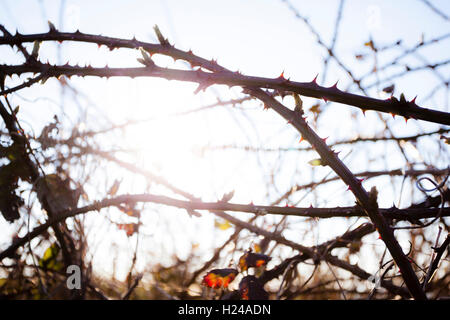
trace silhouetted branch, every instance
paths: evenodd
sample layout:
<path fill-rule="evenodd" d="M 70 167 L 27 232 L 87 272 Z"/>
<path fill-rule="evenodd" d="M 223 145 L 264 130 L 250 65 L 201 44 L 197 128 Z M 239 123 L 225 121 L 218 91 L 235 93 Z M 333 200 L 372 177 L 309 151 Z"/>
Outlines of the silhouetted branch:
<path fill-rule="evenodd" d="M 0 38 L 0 44 L 8 44 L 12 45 L 25 42 L 38 41 L 76 41 L 97 43 L 99 45 L 105 45 L 112 49 L 120 47 L 129 48 L 137 48 L 141 47 L 152 54 L 159 53 L 190 62 L 194 66 L 199 66 L 215 72 L 181 70 L 158 67 L 154 65 L 143 68 L 101 68 L 70 66 L 71 65 L 57 66 L 41 63 L 30 63 L 23 65 L 12 66 L 0 65 L 0 75 L 5 76 L 15 74 L 19 75 L 23 73 L 44 73 L 49 77 L 57 77 L 64 75 L 69 77 L 74 75 L 83 76 L 114 77 L 118 76 L 137 77 L 159 77 L 167 79 L 194 82 L 199 83 L 199 89 L 204 89 L 213 84 L 223 84 L 231 86 L 237 86 L 269 88 L 279 91 L 295 92 L 302 95 L 336 102 L 354 106 L 364 110 L 373 110 L 401 115 L 407 118 L 412 118 L 450 125 L 450 114 L 440 111 L 423 108 L 416 105 L 414 99 L 409 102 L 395 99 L 383 100 L 361 96 L 341 91 L 335 86 L 327 88 L 318 85 L 315 80 L 308 82 L 295 82 L 281 77 L 273 79 L 260 77 L 245 76 L 237 72 L 231 72 L 220 66 L 214 61 L 210 61 L 196 56 L 191 52 L 182 51 L 168 45 L 151 44 L 135 40 L 127 40 L 84 34 L 80 32 L 70 33 L 65 33 L 54 30 L 44 34 L 4 36 Z"/>

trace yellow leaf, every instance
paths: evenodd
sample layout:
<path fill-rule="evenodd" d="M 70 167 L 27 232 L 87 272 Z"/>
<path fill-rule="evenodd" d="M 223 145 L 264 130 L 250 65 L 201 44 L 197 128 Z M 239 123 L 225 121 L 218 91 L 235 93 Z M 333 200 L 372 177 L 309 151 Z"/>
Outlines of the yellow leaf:
<path fill-rule="evenodd" d="M 262 249 L 261 251 L 261 248 L 259 244 L 254 244 L 253 247 L 253 251 L 257 253 L 261 253 Z"/>
<path fill-rule="evenodd" d="M 295 102 L 295 107 L 294 111 L 302 113 L 303 102 L 298 94 L 295 93 L 293 94 Z"/>
<path fill-rule="evenodd" d="M 309 111 L 315 114 L 319 114 L 320 113 L 320 109 L 321 105 L 318 103 L 310 107 Z"/>
<path fill-rule="evenodd" d="M 318 166 L 325 165 L 321 162 L 323 161 L 319 158 L 311 160 L 308 163 L 312 166 Z"/>
<path fill-rule="evenodd" d="M 34 41 L 33 46 L 32 54 L 31 55 L 36 58 L 38 57 L 39 50 L 42 43 L 41 41 Z"/>
<path fill-rule="evenodd" d="M 374 44 L 372 40 L 369 41 L 365 43 L 364 44 L 364 45 L 369 47 L 373 50 L 375 50 Z"/>
<path fill-rule="evenodd" d="M 109 188 L 108 194 L 112 196 L 116 195 L 117 192 L 120 186 L 120 182 L 119 180 L 115 180 L 113 184 L 110 189 Z"/>
<path fill-rule="evenodd" d="M 219 220 L 215 220 L 215 227 L 221 230 L 226 230 L 230 228 L 232 226 L 228 220 L 221 221 Z"/>
<path fill-rule="evenodd" d="M 59 255 L 60 249 L 60 247 L 55 243 L 45 250 L 43 257 L 39 260 L 39 266 L 44 269 L 49 270 L 60 271 L 63 267 L 63 265 Z"/>

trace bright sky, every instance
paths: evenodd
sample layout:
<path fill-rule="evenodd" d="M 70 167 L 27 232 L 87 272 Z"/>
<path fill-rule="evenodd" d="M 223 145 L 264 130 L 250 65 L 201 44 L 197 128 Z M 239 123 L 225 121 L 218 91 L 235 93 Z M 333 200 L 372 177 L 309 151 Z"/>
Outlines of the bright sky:
<path fill-rule="evenodd" d="M 191 151 L 199 146 L 231 144 L 276 147 L 297 147 L 298 137 L 293 130 L 282 126 L 283 120 L 271 111 L 263 113 L 259 108 L 243 113 L 225 108 L 184 117 L 164 117 L 174 113 L 189 110 L 215 102 L 217 93 L 223 100 L 239 97 L 239 88 L 216 87 L 194 96 L 195 84 L 170 82 L 158 79 L 117 79 L 71 78 L 72 85 L 88 96 L 93 107 L 88 108 L 87 125 L 91 128 L 97 118 L 105 113 L 117 124 L 127 120 L 157 118 L 127 131 L 126 136 L 117 138 L 128 148 L 138 150 L 139 165 L 157 171 L 179 187 L 213 202 L 224 193 L 235 189 L 235 202 L 267 203 L 277 197 L 275 192 L 267 200 L 266 177 L 277 160 L 277 153 L 264 159 L 233 151 L 214 153 L 205 158 Z M 192 49 L 194 53 L 209 59 L 213 58 L 226 68 L 257 76 L 276 77 L 283 71 L 287 77 L 297 81 L 311 81 L 323 66 L 322 59 L 326 52 L 316 45 L 314 37 L 282 0 L 176 1 L 65 1 L 62 10 L 59 1 L 40 1 L 12 0 L 0 2 L 0 21 L 10 32 L 33 33 L 48 31 L 47 19 L 52 21 L 59 30 L 91 33 L 156 42 L 152 27 L 157 24 L 165 36 L 180 49 Z M 355 53 L 370 52 L 364 46 L 370 35 L 379 45 L 390 44 L 401 38 L 405 47 L 415 46 L 422 37 L 426 40 L 450 32 L 450 24 L 437 16 L 419 1 L 368 1 L 346 0 L 336 49 L 340 59 L 352 69 L 357 77 L 369 72 L 373 61 L 358 62 L 354 57 Z M 41 58 L 52 62 L 89 63 L 95 66 L 138 66 L 139 53 L 128 50 L 110 52 L 105 48 L 75 43 L 64 43 L 59 58 L 56 44 L 43 44 Z M 19 92 L 28 102 L 16 96 L 13 101 L 20 105 L 25 128 L 33 127 L 37 134 L 60 109 L 60 86 L 56 80 L 50 80 L 43 86 L 37 85 Z M 352 108 L 332 103 L 318 125 L 320 135 L 334 141 L 362 132 L 370 136 L 383 128 L 372 124 L 376 118 L 375 113 L 368 112 L 367 121 L 356 125 L 351 118 Z M 192 219 L 178 211 L 165 210 L 181 222 L 173 231 L 179 238 L 175 245 L 181 253 L 193 242 L 200 242 L 204 249 L 221 242 L 225 235 L 210 232 L 214 218 Z M 339 1 L 318 1 L 291 1 L 292 5 L 303 15 L 307 17 L 328 45 L 331 41 Z M 305 159 L 295 155 L 286 155 L 276 187 L 281 194 L 292 184 L 311 180 L 310 169 L 302 175 L 294 172 L 316 156 L 311 152 Z M 440 80 L 426 70 L 415 77 L 396 81 L 396 96 L 403 92 L 408 99 L 418 95 L 418 104 Z M 386 168 L 395 169 L 403 165 L 400 157 L 387 164 L 370 163 L 366 160 L 396 149 L 375 148 L 372 155 L 353 153 L 346 163 L 355 171 Z M 393 132 L 400 134 L 411 134 L 426 127 L 426 131 L 436 129 L 434 125 L 398 119 Z M 437 47 L 431 46 L 420 53 L 432 62 L 448 59 L 450 44 L 448 39 Z M 344 73 L 332 62 L 325 85 L 332 85 L 339 79 L 339 88 L 346 88 L 349 83 Z M 348 205 L 353 200 L 346 196 L 342 186 L 335 184 L 327 191 L 337 197 L 328 200 L 327 205 Z M 82 115 L 69 93 L 64 102 L 67 123 L 77 123 Z M 399 198 L 394 197 L 388 181 L 384 180 L 380 193 L 383 206 L 389 206 Z M 445 111 L 448 99 L 443 90 L 434 99 L 427 101 L 426 106 Z M 21 63 L 9 48 L 0 48 L 3 63 Z M 129 192 L 143 192 L 144 183 L 139 180 L 127 181 Z M 450 15 L 450 1 L 443 0 L 432 3 Z M 449 159 L 427 159 L 427 154 L 421 154 L 423 158 L 443 168 Z M 172 60 L 154 57 L 159 65 L 173 66 Z M 155 239 L 162 235 L 149 224 L 147 231 Z M 334 233 L 321 233 L 314 242 L 331 238 Z M 399 54 L 395 51 L 381 57 L 380 64 Z M 448 80 L 450 68 L 446 66 L 437 71 Z M 322 178 L 330 170 L 318 168 L 315 177 Z M 422 64 L 418 58 L 407 62 L 412 66 Z M 308 196 L 300 205 L 308 206 L 313 198 Z M 310 107 L 316 100 L 304 98 L 305 104 Z M 106 150 L 117 141 L 104 141 Z M 367 181 L 367 190 L 379 180 Z M 29 101 L 39 97 L 50 97 L 46 100 Z M 286 98 L 285 103 L 292 106 L 292 99 Z M 350 152 L 349 148 L 342 147 L 343 154 Z M 243 105 L 255 109 L 255 103 Z M 402 204 L 409 204 L 407 196 Z M 95 200 L 95 190 L 90 190 Z M 327 230 L 328 221 L 322 225 Z M 118 175 L 127 173 L 117 170 Z"/>

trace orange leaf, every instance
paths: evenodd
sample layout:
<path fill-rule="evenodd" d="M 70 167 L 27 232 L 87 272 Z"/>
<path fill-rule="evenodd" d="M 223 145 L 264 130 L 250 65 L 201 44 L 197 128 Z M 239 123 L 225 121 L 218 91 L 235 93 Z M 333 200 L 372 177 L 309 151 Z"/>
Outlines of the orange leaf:
<path fill-rule="evenodd" d="M 215 289 L 220 288 L 227 288 L 230 282 L 232 282 L 235 278 L 238 272 L 236 269 L 228 268 L 224 268 L 226 269 L 216 269 L 212 270 L 206 274 L 203 278 L 202 284 L 204 285 Z"/>
<path fill-rule="evenodd" d="M 266 265 L 271 259 L 272 258 L 268 256 L 263 254 L 258 253 L 254 253 L 249 251 L 240 257 L 239 262 L 239 266 L 242 271 L 244 271 L 251 267 L 260 267 Z"/>
<path fill-rule="evenodd" d="M 125 230 L 126 234 L 128 237 L 132 236 L 136 231 L 137 233 L 138 228 L 138 224 L 134 223 L 130 223 L 126 224 L 117 224 L 119 230 Z"/>

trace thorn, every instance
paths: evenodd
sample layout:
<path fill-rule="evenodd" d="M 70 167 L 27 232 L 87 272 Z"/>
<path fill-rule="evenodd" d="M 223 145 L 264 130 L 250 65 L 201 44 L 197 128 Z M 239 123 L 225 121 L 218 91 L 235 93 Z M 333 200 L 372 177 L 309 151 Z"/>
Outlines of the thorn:
<path fill-rule="evenodd" d="M 366 116 L 366 111 L 368 110 L 364 109 L 361 109 L 364 116 Z"/>
<path fill-rule="evenodd" d="M 404 116 L 405 121 L 406 125 L 407 123 L 410 118 L 406 116 Z"/>
<path fill-rule="evenodd" d="M 101 43 L 96 44 L 98 45 L 98 49 L 100 49 L 102 45 Z"/>
<path fill-rule="evenodd" d="M 197 66 L 200 66 L 194 62 L 190 61 L 189 62 L 189 63 L 192 69 Z"/>
<path fill-rule="evenodd" d="M 395 114 L 394 113 L 390 113 L 393 119 L 395 119 Z"/>
<path fill-rule="evenodd" d="M 303 135 L 302 137 L 301 135 L 299 142 L 300 144 L 303 140 L 304 141 Z"/>
<path fill-rule="evenodd" d="M 268 105 L 264 103 L 263 110 L 268 110 L 270 107 Z"/>
<path fill-rule="evenodd" d="M 49 31 L 50 33 L 52 32 L 56 32 L 56 28 L 52 22 L 48 20 L 47 22 L 49 27 Z"/>
<path fill-rule="evenodd" d="M 284 78 L 284 69 L 278 78 L 279 79 L 287 80 Z"/>
<path fill-rule="evenodd" d="M 347 189 L 347 191 L 352 191 L 352 189 L 350 185 L 349 185 Z"/>
<path fill-rule="evenodd" d="M 399 101 L 401 102 L 399 103 L 406 103 L 406 99 L 404 94 L 402 93 L 401 93 Z"/>
<path fill-rule="evenodd" d="M 330 89 L 334 89 L 339 91 L 339 89 L 337 87 L 339 81 L 335 81 L 337 82 L 332 86 L 331 85 Z"/>
<path fill-rule="evenodd" d="M 196 94 L 200 92 L 201 91 L 205 92 L 204 91 L 211 85 L 207 83 L 200 83 L 197 88 L 194 92 L 194 94 Z"/>
<path fill-rule="evenodd" d="M 311 82 L 312 84 L 317 85 L 317 79 L 319 75 L 318 73 L 313 80 Z"/>
<path fill-rule="evenodd" d="M 322 97 L 325 103 L 329 102 L 327 101 L 329 100 L 325 97 Z"/>
<path fill-rule="evenodd" d="M 417 103 L 415 103 L 417 96 L 417 95 L 409 102 L 415 105 Z"/>
<path fill-rule="evenodd" d="M 246 88 L 242 88 L 242 91 L 240 91 L 244 94 L 250 94 L 250 90 Z"/>
<path fill-rule="evenodd" d="M 341 152 L 342 151 L 336 151 L 338 152 L 333 151 L 334 154 L 337 158 L 338 156 Z"/>
<path fill-rule="evenodd" d="M 321 138 L 324 143 L 326 143 L 326 140 L 330 137 L 324 137 L 326 138 Z"/>

